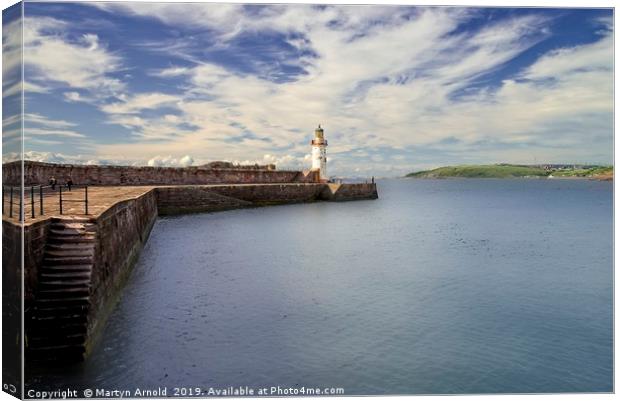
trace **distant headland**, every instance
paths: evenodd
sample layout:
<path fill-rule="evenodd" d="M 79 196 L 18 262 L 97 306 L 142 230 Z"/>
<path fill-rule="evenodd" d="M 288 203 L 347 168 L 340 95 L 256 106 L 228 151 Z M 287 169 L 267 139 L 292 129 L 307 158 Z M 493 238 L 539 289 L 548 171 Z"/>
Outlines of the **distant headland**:
<path fill-rule="evenodd" d="M 521 165 L 501 163 L 502 164 L 482 165 L 467 165 L 449 166 L 428 170 L 409 173 L 405 177 L 412 178 L 500 178 L 504 179 L 513 178 L 578 178 L 604 180 L 613 180 L 613 166 L 593 165 L 553 164 L 529 165 Z"/>

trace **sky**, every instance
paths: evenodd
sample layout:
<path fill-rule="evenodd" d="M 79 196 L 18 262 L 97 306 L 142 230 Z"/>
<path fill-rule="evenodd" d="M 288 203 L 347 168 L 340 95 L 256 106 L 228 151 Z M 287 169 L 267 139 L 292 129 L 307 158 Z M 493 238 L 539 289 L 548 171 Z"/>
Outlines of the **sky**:
<path fill-rule="evenodd" d="M 200 165 L 217 159 L 241 163 L 275 163 L 279 169 L 310 169 L 310 141 L 318 123 L 325 129 L 330 176 L 399 176 L 413 171 L 447 165 L 489 163 L 613 163 L 613 16 L 612 9 L 418 7 L 396 6 L 273 5 L 186 3 L 65 3 L 26 2 L 24 12 L 24 159 L 52 162 L 168 166 Z M 20 95 L 19 82 L 6 78 L 18 76 L 21 22 L 6 11 L 3 16 L 3 130 L 4 162 L 16 157 L 20 120 L 10 107 Z"/>

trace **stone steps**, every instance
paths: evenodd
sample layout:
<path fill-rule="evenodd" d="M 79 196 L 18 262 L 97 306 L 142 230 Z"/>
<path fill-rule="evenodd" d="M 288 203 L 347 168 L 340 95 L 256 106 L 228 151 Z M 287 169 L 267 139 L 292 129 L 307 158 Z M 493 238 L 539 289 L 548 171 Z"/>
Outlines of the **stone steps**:
<path fill-rule="evenodd" d="M 52 274 L 56 272 L 60 273 L 83 272 L 91 272 L 91 264 L 74 264 L 64 265 L 60 264 L 56 265 L 44 266 L 41 270 L 41 274 Z"/>
<path fill-rule="evenodd" d="M 73 229 L 64 229 L 64 230 L 56 228 L 51 228 L 50 231 L 50 235 L 64 237 L 70 237 L 80 235 L 90 236 L 94 237 L 93 233 L 89 231 Z"/>
<path fill-rule="evenodd" d="M 66 336 L 73 337 L 78 337 L 84 333 L 85 333 L 87 322 L 77 319 L 66 319 L 62 320 L 40 320 L 36 323 L 42 328 L 47 327 L 48 329 L 53 330 L 56 337 Z M 42 339 L 42 337 L 32 337 L 31 341 L 38 341 Z"/>
<path fill-rule="evenodd" d="M 30 352 L 34 355 L 36 355 L 36 359 L 41 360 L 52 360 L 57 359 L 58 355 L 65 355 L 64 361 L 68 362 L 79 362 L 81 359 L 80 355 L 83 355 L 85 351 L 85 345 L 66 345 L 44 346 L 38 346 L 34 345 L 29 347 Z"/>
<path fill-rule="evenodd" d="M 36 291 L 33 314 L 29 322 L 28 339 L 28 351 L 34 359 L 50 359 L 64 361 L 80 360 L 85 349 L 85 344 L 88 327 L 88 313 L 90 309 L 91 277 L 94 260 L 96 240 L 96 225 L 86 218 L 54 218 L 51 223 L 42 266 L 39 272 L 39 285 Z"/>
<path fill-rule="evenodd" d="M 66 235 L 52 236 L 48 238 L 49 243 L 52 244 L 65 245 L 71 243 L 71 244 L 84 243 L 95 243 L 95 236 L 91 235 L 71 234 L 73 235 Z"/>
<path fill-rule="evenodd" d="M 74 257 L 78 256 L 87 257 L 91 257 L 95 256 L 95 249 L 91 246 L 82 246 L 78 247 L 74 247 L 70 248 L 65 247 L 60 249 L 54 248 L 45 250 L 45 255 L 51 258 Z"/>
<path fill-rule="evenodd" d="M 36 300 L 36 307 L 57 308 L 63 307 L 78 306 L 90 305 L 90 301 L 89 297 L 85 296 L 77 295 L 79 296 L 67 296 L 62 298 L 56 297 L 45 297 L 41 296 L 40 298 Z"/>
<path fill-rule="evenodd" d="M 79 265 L 91 265 L 94 259 L 90 256 L 62 256 L 58 257 L 50 256 L 46 256 L 43 261 L 44 265 L 53 266 Z"/>
<path fill-rule="evenodd" d="M 93 222 L 92 218 L 88 217 L 72 216 L 70 217 L 58 217 L 54 218 L 53 223 L 66 223 L 70 224 L 77 223 L 91 223 Z"/>
<path fill-rule="evenodd" d="M 41 297 L 41 299 L 45 299 L 49 301 L 59 299 L 73 299 L 83 297 L 88 297 L 90 291 L 89 286 L 73 286 L 64 284 L 66 285 L 60 286 L 56 286 L 56 288 L 50 289 L 39 289 L 38 293 Z"/>
<path fill-rule="evenodd" d="M 42 277 L 42 279 L 38 286 L 42 289 L 52 289 L 57 287 L 61 288 L 68 287 L 72 287 L 89 288 L 90 284 L 90 278 L 85 278 L 81 279 L 75 278 L 66 278 L 62 279 L 56 278 Z"/>
<path fill-rule="evenodd" d="M 91 219 L 85 218 L 82 220 L 77 220 L 77 217 L 73 217 L 69 218 L 57 218 L 57 220 L 52 223 L 52 228 L 56 228 L 62 230 L 70 229 L 85 230 L 91 229 L 94 224 Z"/>
<path fill-rule="evenodd" d="M 61 330 L 57 328 L 49 329 L 48 333 L 40 336 L 33 336 L 29 338 L 29 346 L 36 348 L 67 346 L 83 346 L 85 342 L 86 338 L 85 330 L 79 329 L 71 329 Z M 79 333 L 75 331 L 84 331 L 84 333 Z"/>
<path fill-rule="evenodd" d="M 67 314 L 58 314 L 51 316 L 40 316 L 35 319 L 38 323 L 43 326 L 48 325 L 69 324 L 80 323 L 87 323 L 87 317 L 79 313 L 75 313 L 67 312 Z"/>
<path fill-rule="evenodd" d="M 44 303 L 37 305 L 37 314 L 34 318 L 34 320 L 44 319 L 48 318 L 53 319 L 59 319 L 64 316 L 68 316 L 78 314 L 86 317 L 86 312 L 88 311 L 88 307 L 83 305 L 76 304 L 72 305 L 47 305 Z"/>
<path fill-rule="evenodd" d="M 41 273 L 40 276 L 41 280 L 51 281 L 56 280 L 68 279 L 85 280 L 90 280 L 91 274 L 90 270 L 85 269 L 83 270 L 71 270 L 68 272 L 61 270 L 55 270 L 47 269 L 46 271 Z"/>
<path fill-rule="evenodd" d="M 50 251 L 66 251 L 77 250 L 75 251 L 90 250 L 92 247 L 92 241 L 86 242 L 70 242 L 68 243 L 63 241 L 58 243 L 51 243 L 47 244 L 46 249 Z"/>

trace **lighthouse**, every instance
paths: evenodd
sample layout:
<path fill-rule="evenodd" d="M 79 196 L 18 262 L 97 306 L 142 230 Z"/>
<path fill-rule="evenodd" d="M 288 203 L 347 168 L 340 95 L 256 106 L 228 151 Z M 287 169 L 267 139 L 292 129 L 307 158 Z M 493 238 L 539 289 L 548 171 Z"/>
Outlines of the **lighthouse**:
<path fill-rule="evenodd" d="M 319 127 L 315 129 L 315 134 L 314 138 L 311 142 L 312 148 L 312 170 L 319 170 L 320 179 L 323 181 L 328 179 L 326 165 L 327 167 L 327 161 L 326 152 L 327 142 L 324 138 L 324 132 L 319 123 Z"/>

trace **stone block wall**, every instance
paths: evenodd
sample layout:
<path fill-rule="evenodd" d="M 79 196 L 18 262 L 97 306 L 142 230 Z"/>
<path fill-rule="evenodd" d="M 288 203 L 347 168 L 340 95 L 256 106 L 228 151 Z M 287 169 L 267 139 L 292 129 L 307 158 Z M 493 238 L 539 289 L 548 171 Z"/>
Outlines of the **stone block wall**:
<path fill-rule="evenodd" d="M 310 202 L 319 200 L 319 196 L 325 184 L 283 184 L 281 185 L 267 185 L 245 186 L 228 185 L 224 186 L 213 187 L 213 191 L 221 195 L 235 198 L 250 202 L 255 205 L 270 205 L 288 203 Z"/>
<path fill-rule="evenodd" d="M 212 187 L 194 186 L 177 186 L 175 187 L 160 187 L 155 190 L 157 199 L 158 211 L 160 215 L 166 215 L 187 213 L 208 212 L 240 208 L 252 206 L 251 202 L 227 196 L 221 195 L 213 191 Z"/>
<path fill-rule="evenodd" d="M 377 188 L 375 183 L 349 183 L 345 184 L 326 184 L 322 193 L 321 194 L 321 199 L 329 201 L 344 201 L 370 199 L 377 199 L 378 195 Z"/>
<path fill-rule="evenodd" d="M 21 382 L 21 375 L 23 364 L 21 348 L 23 340 L 21 329 L 22 325 L 21 258 L 22 243 L 21 238 L 21 226 L 3 220 L 2 229 L 2 323 L 2 362 L 3 366 L 2 373 L 3 382 L 19 387 Z"/>
<path fill-rule="evenodd" d="M 296 182 L 313 183 L 319 180 L 318 171 L 311 171 L 307 172 L 295 171 L 238 168 L 226 169 L 217 169 L 205 167 L 143 167 L 55 164 L 29 161 L 24 161 L 24 179 L 25 185 L 46 185 L 52 176 L 56 178 L 59 183 L 64 183 L 66 178 L 71 177 L 74 184 L 99 185 L 197 185 L 233 183 L 289 183 Z M 3 163 L 3 184 L 8 185 L 19 185 L 21 171 L 20 162 Z"/>
<path fill-rule="evenodd" d="M 88 334 L 87 353 L 103 327 L 120 294 L 121 289 L 149 236 L 152 227 L 158 215 L 156 199 L 154 191 L 150 191 L 140 197 L 120 202 L 114 205 L 95 220 L 97 227 L 97 241 L 93 269 L 91 279 L 91 308 L 88 321 Z"/>
<path fill-rule="evenodd" d="M 22 229 L 21 225 L 3 219 L 2 224 L 2 274 L 3 290 L 5 287 L 7 291 L 3 291 L 3 297 L 13 297 L 20 294 L 18 289 L 21 289 L 21 268 L 22 262 L 21 258 L 22 244 L 22 239 L 21 235 Z"/>
<path fill-rule="evenodd" d="M 45 248 L 51 220 L 48 219 L 30 224 L 26 224 L 23 229 L 24 235 L 23 243 L 24 259 L 24 299 L 27 309 L 33 299 L 38 279 L 38 266 L 42 266 Z M 5 279 L 9 282 L 16 282 L 21 289 L 21 251 L 22 247 L 21 224 L 12 222 L 7 220 L 3 220 L 2 228 L 3 232 L 2 252 L 3 256 L 3 280 Z"/>
<path fill-rule="evenodd" d="M 275 184 L 271 185 L 225 185 L 209 187 L 193 186 L 161 187 L 156 189 L 158 208 L 160 215 L 199 212 L 209 212 L 255 206 L 273 205 L 287 203 L 310 202 L 318 200 L 325 184 Z"/>
<path fill-rule="evenodd" d="M 33 300 L 37 286 L 38 278 L 38 266 L 42 266 L 51 220 L 48 219 L 30 224 L 24 225 L 24 294 L 25 304 L 28 306 Z"/>

